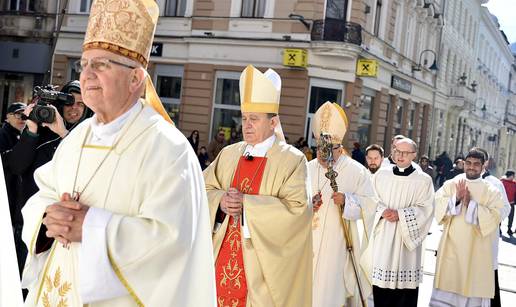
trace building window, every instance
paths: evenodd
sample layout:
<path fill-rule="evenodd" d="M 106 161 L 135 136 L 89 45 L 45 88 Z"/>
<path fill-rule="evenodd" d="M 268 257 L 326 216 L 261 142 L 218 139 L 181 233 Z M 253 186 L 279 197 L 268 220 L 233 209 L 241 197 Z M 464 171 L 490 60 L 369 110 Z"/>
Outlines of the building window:
<path fill-rule="evenodd" d="M 346 18 L 347 2 L 349 1 L 345 0 L 327 0 L 326 9 L 326 13 L 325 18 L 328 19 L 336 19 L 345 20 Z"/>
<path fill-rule="evenodd" d="M 379 32 L 381 19 L 382 6 L 382 2 L 381 0 L 377 0 L 376 2 L 376 6 L 374 23 L 373 34 L 377 36 L 379 36 Z"/>
<path fill-rule="evenodd" d="M 364 88 L 361 97 L 361 101 L 359 111 L 357 137 L 358 142 L 361 146 L 363 148 L 367 147 L 370 143 L 369 135 L 371 130 L 372 122 L 372 112 L 376 93 L 373 89 Z"/>
<path fill-rule="evenodd" d="M 259 18 L 263 18 L 264 16 L 266 4 L 267 0 L 242 0 L 242 4 L 241 17 Z"/>
<path fill-rule="evenodd" d="M 312 129 L 313 118 L 318 108 L 327 101 L 334 102 L 340 105 L 342 105 L 343 90 L 344 84 L 340 82 L 330 80 L 312 79 L 311 82 L 310 92 L 308 106 L 307 122 L 306 123 L 305 139 L 307 140 L 309 147 L 316 147 L 315 140 L 313 140 Z"/>
<path fill-rule="evenodd" d="M 156 68 L 155 79 L 155 84 L 157 93 L 165 109 L 176 125 L 179 123 L 180 105 L 183 71 L 183 67 L 171 65 L 163 65 L 159 64 Z"/>
<path fill-rule="evenodd" d="M 214 105 L 212 119 L 212 124 L 210 138 L 220 130 L 224 130 L 226 133 L 226 139 L 228 139 L 232 132 L 236 132 L 237 138 L 241 138 L 241 115 L 240 102 L 239 83 L 240 73 L 222 72 L 217 72 L 216 77 L 216 84 L 214 98 Z"/>
<path fill-rule="evenodd" d="M 79 12 L 84 13 L 89 13 L 93 0 L 80 0 L 80 5 Z"/>
<path fill-rule="evenodd" d="M 415 107 L 413 103 L 411 103 L 409 107 L 408 121 L 407 130 L 407 136 L 413 140 L 416 141 L 415 137 L 417 132 L 417 131 L 414 130 L 415 120 L 416 120 L 415 115 Z"/>
<path fill-rule="evenodd" d="M 9 0 L 8 2 L 9 10 L 14 11 L 35 11 L 35 0 Z"/>
<path fill-rule="evenodd" d="M 166 1 L 165 10 L 165 14 L 163 15 L 168 16 L 181 17 L 185 15 L 186 7 L 186 0 L 168 0 Z"/>
<path fill-rule="evenodd" d="M 396 106 L 394 122 L 393 124 L 394 128 L 394 134 L 397 135 L 401 134 L 401 130 L 403 115 L 403 107 L 405 103 L 406 100 L 399 98 L 398 97 L 398 102 Z"/>
<path fill-rule="evenodd" d="M 69 72 L 67 80 L 79 80 L 80 78 L 80 73 L 76 71 L 74 67 L 75 67 L 74 63 L 78 60 L 79 60 L 78 58 L 69 59 L 68 63 L 69 71 Z"/>
<path fill-rule="evenodd" d="M 384 138 L 383 147 L 386 151 L 389 150 L 390 146 L 390 140 L 387 138 L 388 134 L 388 129 L 392 127 L 389 126 L 389 123 L 390 113 L 393 109 L 391 105 L 393 100 L 392 97 L 392 95 L 387 95 L 387 103 L 386 116 L 386 120 L 384 134 Z"/>

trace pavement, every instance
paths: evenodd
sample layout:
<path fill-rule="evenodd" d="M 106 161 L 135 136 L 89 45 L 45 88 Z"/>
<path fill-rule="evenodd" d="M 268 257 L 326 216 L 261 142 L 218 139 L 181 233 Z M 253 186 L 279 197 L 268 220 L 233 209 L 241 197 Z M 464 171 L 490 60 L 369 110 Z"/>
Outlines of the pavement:
<path fill-rule="evenodd" d="M 502 235 L 499 241 L 499 253 L 498 257 L 499 265 L 498 271 L 499 275 L 501 302 L 501 306 L 516 306 L 516 237 L 509 237 L 506 232 L 507 230 L 507 219 L 501 224 Z M 433 283 L 436 259 L 435 252 L 437 250 L 442 232 L 442 227 L 438 225 L 434 222 L 430 230 L 431 233 L 425 241 L 424 266 L 423 264 L 424 272 L 423 283 L 420 285 L 418 307 L 428 306 L 433 288 Z M 516 228 L 515 224 L 512 229 Z"/>

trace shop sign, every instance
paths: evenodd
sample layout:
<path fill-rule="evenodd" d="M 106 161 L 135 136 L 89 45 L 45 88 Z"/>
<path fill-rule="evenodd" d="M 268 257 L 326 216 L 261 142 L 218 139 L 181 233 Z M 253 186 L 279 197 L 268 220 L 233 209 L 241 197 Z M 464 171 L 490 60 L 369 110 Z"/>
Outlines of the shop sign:
<path fill-rule="evenodd" d="M 393 88 L 409 94 L 411 93 L 412 86 L 411 82 L 408 81 L 399 77 L 393 75 L 391 81 L 391 87 Z"/>
<path fill-rule="evenodd" d="M 370 77 L 377 77 L 378 71 L 378 64 L 377 60 L 365 59 L 359 59 L 357 62 L 356 74 L 357 76 Z"/>
<path fill-rule="evenodd" d="M 303 67 L 303 68 L 307 67 L 307 51 L 304 49 L 284 49 L 283 52 L 283 64 L 284 66 L 295 67 Z"/>

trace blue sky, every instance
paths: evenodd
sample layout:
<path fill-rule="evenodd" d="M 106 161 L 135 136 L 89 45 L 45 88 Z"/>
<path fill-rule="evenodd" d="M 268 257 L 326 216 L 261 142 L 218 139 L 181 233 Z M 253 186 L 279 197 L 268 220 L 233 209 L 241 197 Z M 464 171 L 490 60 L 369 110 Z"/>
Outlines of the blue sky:
<path fill-rule="evenodd" d="M 510 43 L 516 42 L 516 0 L 489 0 L 489 2 L 483 6 L 488 7 L 489 11 L 497 17 L 499 21 L 501 28 L 507 36 Z"/>

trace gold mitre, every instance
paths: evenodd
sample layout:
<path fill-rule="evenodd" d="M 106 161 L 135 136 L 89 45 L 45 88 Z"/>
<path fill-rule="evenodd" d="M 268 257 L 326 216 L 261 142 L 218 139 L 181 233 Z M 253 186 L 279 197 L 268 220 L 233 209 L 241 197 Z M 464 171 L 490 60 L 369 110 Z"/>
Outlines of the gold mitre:
<path fill-rule="evenodd" d="M 91 49 L 103 49 L 128 58 L 137 62 L 141 63 L 145 69 L 148 64 L 154 35 L 159 14 L 159 8 L 155 0 L 94 0 L 90 10 L 88 25 L 83 46 L 83 51 Z M 154 108 L 164 119 L 173 124 L 167 112 L 164 108 L 156 92 L 148 73 L 146 78 L 145 103 Z"/>
<path fill-rule="evenodd" d="M 315 138 L 319 138 L 321 133 L 330 135 L 333 144 L 341 144 L 344 137 L 347 131 L 348 127 L 348 119 L 344 111 L 338 104 L 327 101 L 317 110 L 314 117 L 314 121 L 312 127 L 312 131 L 315 137 Z"/>
<path fill-rule="evenodd" d="M 83 50 L 92 49 L 104 49 L 124 56 L 141 63 L 146 68 L 148 63 L 154 35 L 159 14 L 159 8 L 156 2 L 152 0 L 95 0 L 91 7 L 88 25 L 83 46 Z"/>
<path fill-rule="evenodd" d="M 248 112 L 269 113 L 278 114 L 279 110 L 279 104 L 281 88 L 281 78 L 274 70 L 270 69 L 263 74 L 257 69 L 251 65 L 248 65 L 241 74 L 239 83 L 241 106 L 241 112 Z"/>

